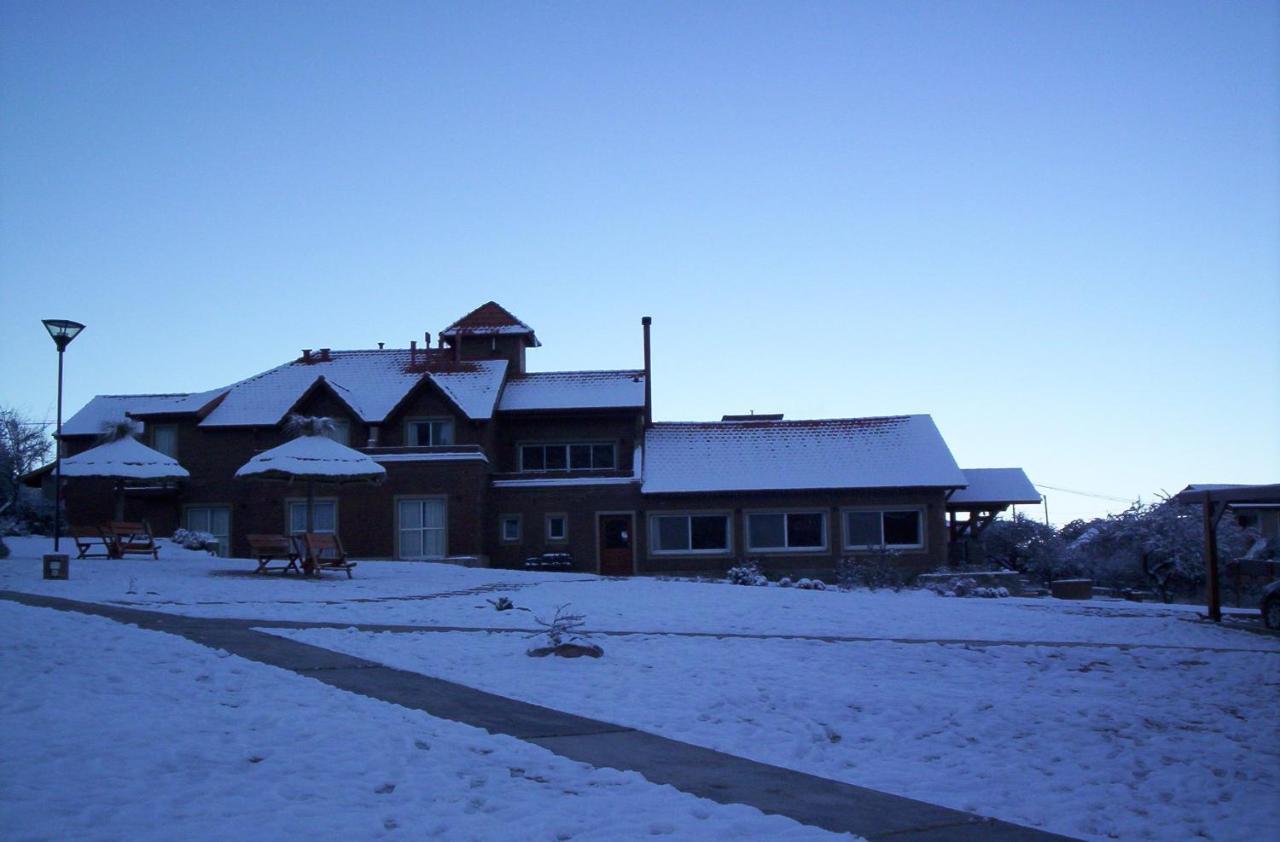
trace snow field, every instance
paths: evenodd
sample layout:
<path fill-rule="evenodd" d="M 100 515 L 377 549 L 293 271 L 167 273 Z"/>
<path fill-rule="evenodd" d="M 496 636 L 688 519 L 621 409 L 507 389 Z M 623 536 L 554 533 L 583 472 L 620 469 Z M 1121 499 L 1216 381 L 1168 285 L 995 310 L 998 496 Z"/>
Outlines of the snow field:
<path fill-rule="evenodd" d="M 528 642 L 516 635 L 477 633 L 368 634 L 350 630 L 315 629 L 272 633 L 516 698 L 641 729 L 759 761 L 1089 839 L 1257 839 L 1257 831 L 1280 823 L 1280 739 L 1272 719 L 1280 704 L 1280 679 L 1280 653 L 1193 653 L 1168 650 L 871 643 L 626 636 L 596 639 L 607 652 L 601 660 L 532 659 L 523 654 Z"/>
<path fill-rule="evenodd" d="M 100 618 L 0 602 L 0 665 L 7 689 L 0 697 L 0 827 L 8 840 L 267 839 L 303 838 L 334 839 L 437 838 L 452 840 L 607 840 L 661 837 L 692 840 L 761 838 L 795 840 L 846 838 L 739 805 L 721 805 L 649 783 L 636 773 L 591 768 L 523 742 L 331 688 L 310 679 L 196 645 L 181 638 L 122 625 Z"/>

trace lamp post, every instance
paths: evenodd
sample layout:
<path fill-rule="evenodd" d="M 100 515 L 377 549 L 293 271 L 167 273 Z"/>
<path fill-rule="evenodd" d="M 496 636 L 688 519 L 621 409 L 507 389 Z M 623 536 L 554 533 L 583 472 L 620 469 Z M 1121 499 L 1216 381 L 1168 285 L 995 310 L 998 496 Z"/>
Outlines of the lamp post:
<path fill-rule="evenodd" d="M 84 329 L 84 325 L 73 321 L 57 319 L 46 319 L 42 321 L 56 345 L 58 352 L 57 417 L 55 463 L 55 502 L 54 525 L 55 535 L 54 552 L 59 553 L 61 510 L 61 497 L 62 403 L 63 367 L 63 354 L 68 344 Z"/>

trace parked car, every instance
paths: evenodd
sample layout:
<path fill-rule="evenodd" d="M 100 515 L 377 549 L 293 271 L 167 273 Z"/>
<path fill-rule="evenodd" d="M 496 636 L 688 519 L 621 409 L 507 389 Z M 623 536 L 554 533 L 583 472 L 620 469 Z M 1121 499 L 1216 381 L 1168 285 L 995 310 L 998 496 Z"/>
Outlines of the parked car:
<path fill-rule="evenodd" d="M 1260 606 L 1264 623 L 1268 629 L 1280 630 L 1280 580 L 1276 580 L 1267 585 L 1264 590 Z"/>

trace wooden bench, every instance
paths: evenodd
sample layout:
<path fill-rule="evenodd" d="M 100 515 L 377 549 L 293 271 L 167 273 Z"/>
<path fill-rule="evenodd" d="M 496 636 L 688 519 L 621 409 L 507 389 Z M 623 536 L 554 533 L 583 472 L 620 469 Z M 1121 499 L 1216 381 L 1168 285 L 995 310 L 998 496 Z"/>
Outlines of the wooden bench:
<path fill-rule="evenodd" d="M 147 522 L 126 522 L 114 521 L 106 528 L 113 540 L 116 557 L 121 558 L 130 554 L 151 555 L 158 560 L 158 546 Z"/>
<path fill-rule="evenodd" d="M 304 533 L 300 536 L 303 547 L 303 569 L 307 574 L 318 575 L 321 570 L 344 570 L 350 579 L 356 563 L 348 561 L 346 552 L 337 536 L 333 534 L 319 533 Z"/>
<path fill-rule="evenodd" d="M 247 534 L 246 538 L 251 548 L 251 556 L 258 561 L 257 573 L 264 573 L 276 570 L 286 573 L 292 570 L 301 574 L 303 570 L 299 567 L 300 555 L 294 548 L 290 539 L 283 535 L 275 534 Z M 279 560 L 288 562 L 283 567 L 270 567 L 270 563 Z"/>
<path fill-rule="evenodd" d="M 70 536 L 75 542 L 78 552 L 77 559 L 92 558 L 113 558 L 117 557 L 114 538 L 109 536 L 103 528 L 98 526 L 70 526 L 68 530 Z M 100 548 L 98 552 L 91 552 L 96 548 Z"/>

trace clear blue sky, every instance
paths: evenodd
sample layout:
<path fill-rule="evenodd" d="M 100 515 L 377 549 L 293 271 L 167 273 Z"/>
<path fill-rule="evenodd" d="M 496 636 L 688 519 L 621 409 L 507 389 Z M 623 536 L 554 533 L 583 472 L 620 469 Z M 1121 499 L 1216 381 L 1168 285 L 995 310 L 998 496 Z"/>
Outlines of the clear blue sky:
<path fill-rule="evenodd" d="M 1023 465 L 1036 482 L 1130 498 L 1199 481 L 1280 480 L 1280 12 L 1277 2 L 739 3 L 6 3 L 0 13 L 0 403 L 52 419 L 56 355 L 38 320 L 69 317 L 89 324 L 67 353 L 68 415 L 94 394 L 197 390 L 222 385 L 295 357 L 301 347 L 403 346 L 493 298 L 533 325 L 546 345 L 529 356 L 533 369 L 639 366 L 641 314 L 654 315 L 656 412 L 659 420 L 705 419 L 748 410 L 814 417 L 931 412 L 962 466 Z M 1111 503 L 1049 491 L 1053 521 L 1098 512 Z"/>

